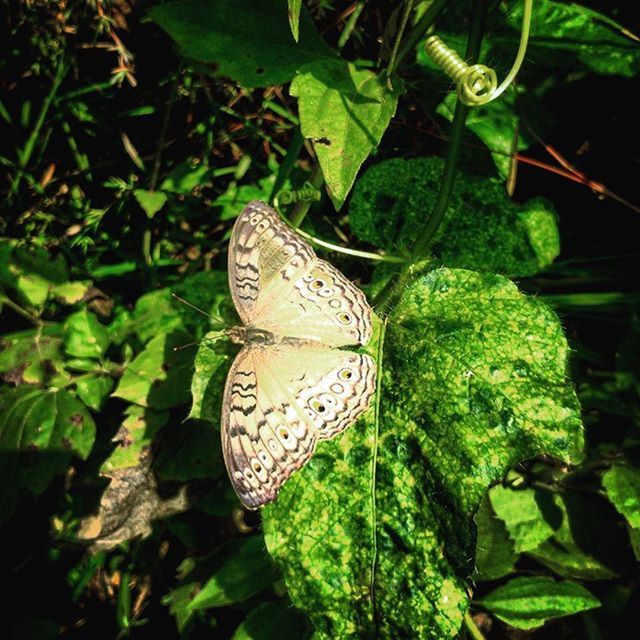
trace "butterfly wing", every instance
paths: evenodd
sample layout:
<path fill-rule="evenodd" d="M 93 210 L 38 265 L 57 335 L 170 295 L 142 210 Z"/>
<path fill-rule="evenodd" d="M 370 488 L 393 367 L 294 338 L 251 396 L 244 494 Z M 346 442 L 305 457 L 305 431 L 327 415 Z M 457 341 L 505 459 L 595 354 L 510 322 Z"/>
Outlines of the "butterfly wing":
<path fill-rule="evenodd" d="M 328 439 L 340 433 L 356 420 L 367 407 L 374 393 L 376 372 L 374 360 L 367 355 L 335 350 L 276 346 L 262 347 L 247 345 L 241 350 L 233 364 L 226 381 L 224 406 L 228 408 L 223 415 L 221 428 L 223 455 L 232 484 L 241 501 L 247 508 L 254 509 L 275 499 L 283 483 L 312 456 L 318 440 Z"/>
<path fill-rule="evenodd" d="M 281 221 L 277 212 L 267 205 L 258 201 L 252 201 L 246 206 L 238 217 L 232 231 L 228 252 L 228 268 L 230 289 L 235 306 L 244 324 L 257 326 L 255 321 L 260 309 L 273 308 L 280 297 L 293 287 L 294 282 L 303 275 L 316 258 L 315 254 L 309 245 Z"/>
<path fill-rule="evenodd" d="M 362 292 L 330 264 L 317 258 L 312 248 L 284 223 L 273 209 L 262 203 L 255 201 L 246 206 L 234 225 L 229 250 L 229 270 L 230 286 L 235 305 L 244 323 L 270 331 L 277 335 L 320 342 L 335 347 L 368 343 L 371 336 L 371 310 Z"/>

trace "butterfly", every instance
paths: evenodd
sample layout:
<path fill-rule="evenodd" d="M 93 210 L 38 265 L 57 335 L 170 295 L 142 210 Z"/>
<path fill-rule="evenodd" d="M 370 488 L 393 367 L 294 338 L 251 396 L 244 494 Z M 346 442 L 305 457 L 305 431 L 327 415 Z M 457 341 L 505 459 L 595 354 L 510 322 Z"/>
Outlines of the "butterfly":
<path fill-rule="evenodd" d="M 366 345 L 372 335 L 371 310 L 363 293 L 331 264 L 316 257 L 313 249 L 282 221 L 276 211 L 260 201 L 253 201 L 244 208 L 233 227 L 228 250 L 229 285 L 233 301 L 243 325 L 229 329 L 227 333 L 232 341 L 243 345 L 229 371 L 224 392 L 221 426 L 222 448 L 226 467 L 233 487 L 245 508 L 255 509 L 274 500 L 285 481 L 312 457 L 318 441 L 329 439 L 342 432 L 367 409 L 375 391 L 376 369 L 374 360 L 368 355 L 342 349 L 348 346 Z"/>

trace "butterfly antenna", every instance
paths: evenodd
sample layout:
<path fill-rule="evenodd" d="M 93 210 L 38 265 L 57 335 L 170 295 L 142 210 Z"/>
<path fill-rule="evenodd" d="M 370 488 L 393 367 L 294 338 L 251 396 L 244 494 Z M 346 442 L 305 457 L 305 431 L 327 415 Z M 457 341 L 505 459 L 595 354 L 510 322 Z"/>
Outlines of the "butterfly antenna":
<path fill-rule="evenodd" d="M 215 342 L 219 340 L 223 337 L 227 335 L 227 331 L 225 330 L 218 332 L 218 335 L 210 337 L 204 337 L 198 341 L 174 347 L 173 346 L 173 351 L 176 352 L 194 346 L 198 346 L 206 342 Z"/>
<path fill-rule="evenodd" d="M 202 309 L 194 305 L 183 298 L 172 292 L 171 291 L 171 296 L 178 301 L 184 304 L 190 308 L 208 317 L 213 320 L 217 321 L 220 319 L 213 316 Z"/>

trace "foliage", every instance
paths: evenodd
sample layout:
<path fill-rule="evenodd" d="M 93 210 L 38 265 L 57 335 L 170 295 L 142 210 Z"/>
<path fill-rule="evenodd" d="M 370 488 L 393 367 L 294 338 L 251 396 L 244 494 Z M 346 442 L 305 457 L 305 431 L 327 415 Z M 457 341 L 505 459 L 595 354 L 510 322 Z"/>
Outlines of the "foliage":
<path fill-rule="evenodd" d="M 373 3 L 285 0 L 134 2 L 55 2 L 12 6 L 1 18 L 4 40 L 13 42 L 2 62 L 0 109 L 3 212 L 0 221 L 0 522 L 7 537 L 8 631 L 16 637 L 104 637 L 340 638 L 564 637 L 618 638 L 632 615 L 640 556 L 640 469 L 638 425 L 637 215 L 608 186 L 625 191 L 623 164 L 635 158 L 626 129 L 615 136 L 609 128 L 633 126 L 624 100 L 640 67 L 639 41 L 621 25 L 633 18 L 611 6 L 606 16 L 580 4 L 535 0 L 530 47 L 516 86 L 490 105 L 464 113 L 448 80 L 424 52 L 423 39 L 431 26 L 462 55 L 481 58 L 505 76 L 520 38 L 523 2 L 465 4 L 460 2 Z M 279 499 L 257 514 L 241 510 L 226 474 L 218 435 L 225 377 L 236 350 L 223 329 L 239 323 L 227 289 L 226 248 L 233 219 L 252 198 L 272 203 L 286 189 L 294 203 L 282 213 L 307 234 L 343 251 L 317 249 L 366 291 L 377 313 L 375 338 L 366 348 L 378 365 L 375 405 L 340 437 L 321 444 L 311 461 L 284 485 Z M 543 166 L 583 186 L 533 172 L 527 165 Z M 601 101 L 595 130 L 588 107 L 596 94 Z M 547 149 L 561 166 L 538 160 Z M 584 186 L 609 199 L 598 202 Z"/>

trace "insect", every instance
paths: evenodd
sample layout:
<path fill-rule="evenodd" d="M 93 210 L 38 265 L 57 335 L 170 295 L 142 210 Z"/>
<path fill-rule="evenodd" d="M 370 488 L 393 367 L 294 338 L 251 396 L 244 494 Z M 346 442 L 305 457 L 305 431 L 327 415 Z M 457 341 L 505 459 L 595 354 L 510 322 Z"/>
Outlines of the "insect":
<path fill-rule="evenodd" d="M 284 223 L 272 208 L 259 201 L 253 201 L 246 206 L 235 223 L 229 244 L 228 261 L 229 283 L 233 301 L 243 324 L 227 331 L 232 341 L 243 345 L 230 369 L 225 386 L 221 427 L 223 453 L 230 480 L 241 502 L 249 509 L 255 509 L 274 500 L 284 482 L 310 459 L 318 441 L 332 438 L 346 429 L 368 406 L 375 390 L 376 368 L 374 360 L 368 355 L 341 349 L 347 346 L 365 345 L 372 334 L 371 310 L 362 292 L 330 264 L 317 258 L 312 248 Z"/>

